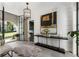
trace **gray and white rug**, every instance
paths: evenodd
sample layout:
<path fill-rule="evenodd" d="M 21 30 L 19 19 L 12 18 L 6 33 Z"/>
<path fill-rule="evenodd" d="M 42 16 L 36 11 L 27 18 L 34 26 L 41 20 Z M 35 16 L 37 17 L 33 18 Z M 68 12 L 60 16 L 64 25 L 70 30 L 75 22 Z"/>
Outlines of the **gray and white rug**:
<path fill-rule="evenodd" d="M 43 48 L 44 47 L 37 46 L 31 43 L 28 43 L 24 41 L 16 41 L 16 42 L 6 43 L 14 49 L 16 53 L 13 52 L 13 57 L 22 57 L 23 56 L 23 54 L 25 54 L 24 57 L 75 57 L 72 53 L 68 52 L 65 53 L 65 54 L 63 54 L 53 50 L 47 49 L 47 48 Z M 20 53 L 19 54 L 22 54 L 22 55 L 18 55 L 18 50 Z M 7 55 L 5 57 L 10 57 Z M 28 55 L 29 52 L 31 53 Z M 28 53 L 26 53 L 28 51 Z M 26 52 L 23 52 L 26 51 Z M 18 48 L 18 49 L 17 49 Z M 21 52 L 22 52 L 22 53 Z M 30 56 L 29 56 L 30 55 Z"/>

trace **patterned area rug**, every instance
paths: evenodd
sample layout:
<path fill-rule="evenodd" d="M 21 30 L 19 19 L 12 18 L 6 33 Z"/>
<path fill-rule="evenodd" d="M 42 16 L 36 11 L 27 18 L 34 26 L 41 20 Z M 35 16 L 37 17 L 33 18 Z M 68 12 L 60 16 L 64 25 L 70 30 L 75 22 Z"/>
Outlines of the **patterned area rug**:
<path fill-rule="evenodd" d="M 66 52 L 65 54 L 59 53 L 59 52 L 53 50 L 47 49 L 48 48 L 40 47 L 40 46 L 36 46 L 36 45 L 34 45 L 34 43 L 31 43 L 30 42 L 29 43 L 25 41 L 15 41 L 16 42 L 6 43 L 7 45 L 11 46 L 12 49 L 14 49 L 14 48 L 17 49 L 20 52 L 20 51 L 23 53 L 22 51 L 24 51 L 24 50 L 28 50 L 28 51 L 34 51 L 29 53 L 31 53 L 31 55 L 29 54 L 29 55 L 22 55 L 22 56 L 19 55 L 17 53 L 14 53 L 18 51 L 13 52 L 13 57 L 22 57 L 22 56 L 29 56 L 30 55 L 31 58 L 32 56 L 36 56 L 36 57 L 76 57 L 71 53 L 70 52 Z M 5 57 L 11 57 L 7 55 Z M 20 50 L 17 49 L 19 46 Z M 25 54 L 28 54 L 28 53 L 26 53 L 24 52 Z M 34 49 L 32 50 L 32 49 Z M 28 49 L 27 49 L 28 48 Z M 27 51 L 26 51 L 27 52 Z M 34 52 L 35 51 L 35 52 Z"/>
<path fill-rule="evenodd" d="M 40 47 L 33 45 L 22 45 L 24 46 L 16 47 L 12 50 L 19 56 L 28 57 L 35 57 L 39 55 L 42 50 Z"/>

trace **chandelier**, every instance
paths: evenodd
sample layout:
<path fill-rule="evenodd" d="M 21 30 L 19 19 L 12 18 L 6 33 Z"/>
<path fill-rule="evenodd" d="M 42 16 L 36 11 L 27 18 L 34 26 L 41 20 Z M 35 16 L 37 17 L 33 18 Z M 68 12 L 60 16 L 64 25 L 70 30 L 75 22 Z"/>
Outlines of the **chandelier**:
<path fill-rule="evenodd" d="M 23 15 L 25 20 L 29 18 L 31 18 L 31 9 L 28 8 L 29 3 L 26 3 L 26 7 L 27 6 L 23 11 L 24 14 Z"/>

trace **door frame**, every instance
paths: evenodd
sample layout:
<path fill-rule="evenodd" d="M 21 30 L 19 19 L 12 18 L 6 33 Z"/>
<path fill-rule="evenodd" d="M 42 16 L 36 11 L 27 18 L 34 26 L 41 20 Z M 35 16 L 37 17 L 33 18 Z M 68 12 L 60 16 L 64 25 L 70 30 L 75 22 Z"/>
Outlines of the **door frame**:
<path fill-rule="evenodd" d="M 76 31 L 78 31 L 78 6 L 79 8 L 78 4 L 79 4 L 77 1 L 76 3 Z M 76 41 L 76 53 L 77 51 L 76 55 L 79 56 L 78 51 L 79 51 L 78 48 L 78 36 L 77 34 Z"/>

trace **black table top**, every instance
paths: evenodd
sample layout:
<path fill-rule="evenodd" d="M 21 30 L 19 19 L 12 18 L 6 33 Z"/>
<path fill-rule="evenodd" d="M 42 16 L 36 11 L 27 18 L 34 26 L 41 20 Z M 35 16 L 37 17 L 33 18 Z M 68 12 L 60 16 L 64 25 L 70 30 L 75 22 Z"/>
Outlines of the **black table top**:
<path fill-rule="evenodd" d="M 65 37 L 55 36 L 49 36 L 39 35 L 35 35 L 33 36 L 41 37 L 50 38 L 59 39 L 63 40 L 67 40 L 69 39 Z"/>

